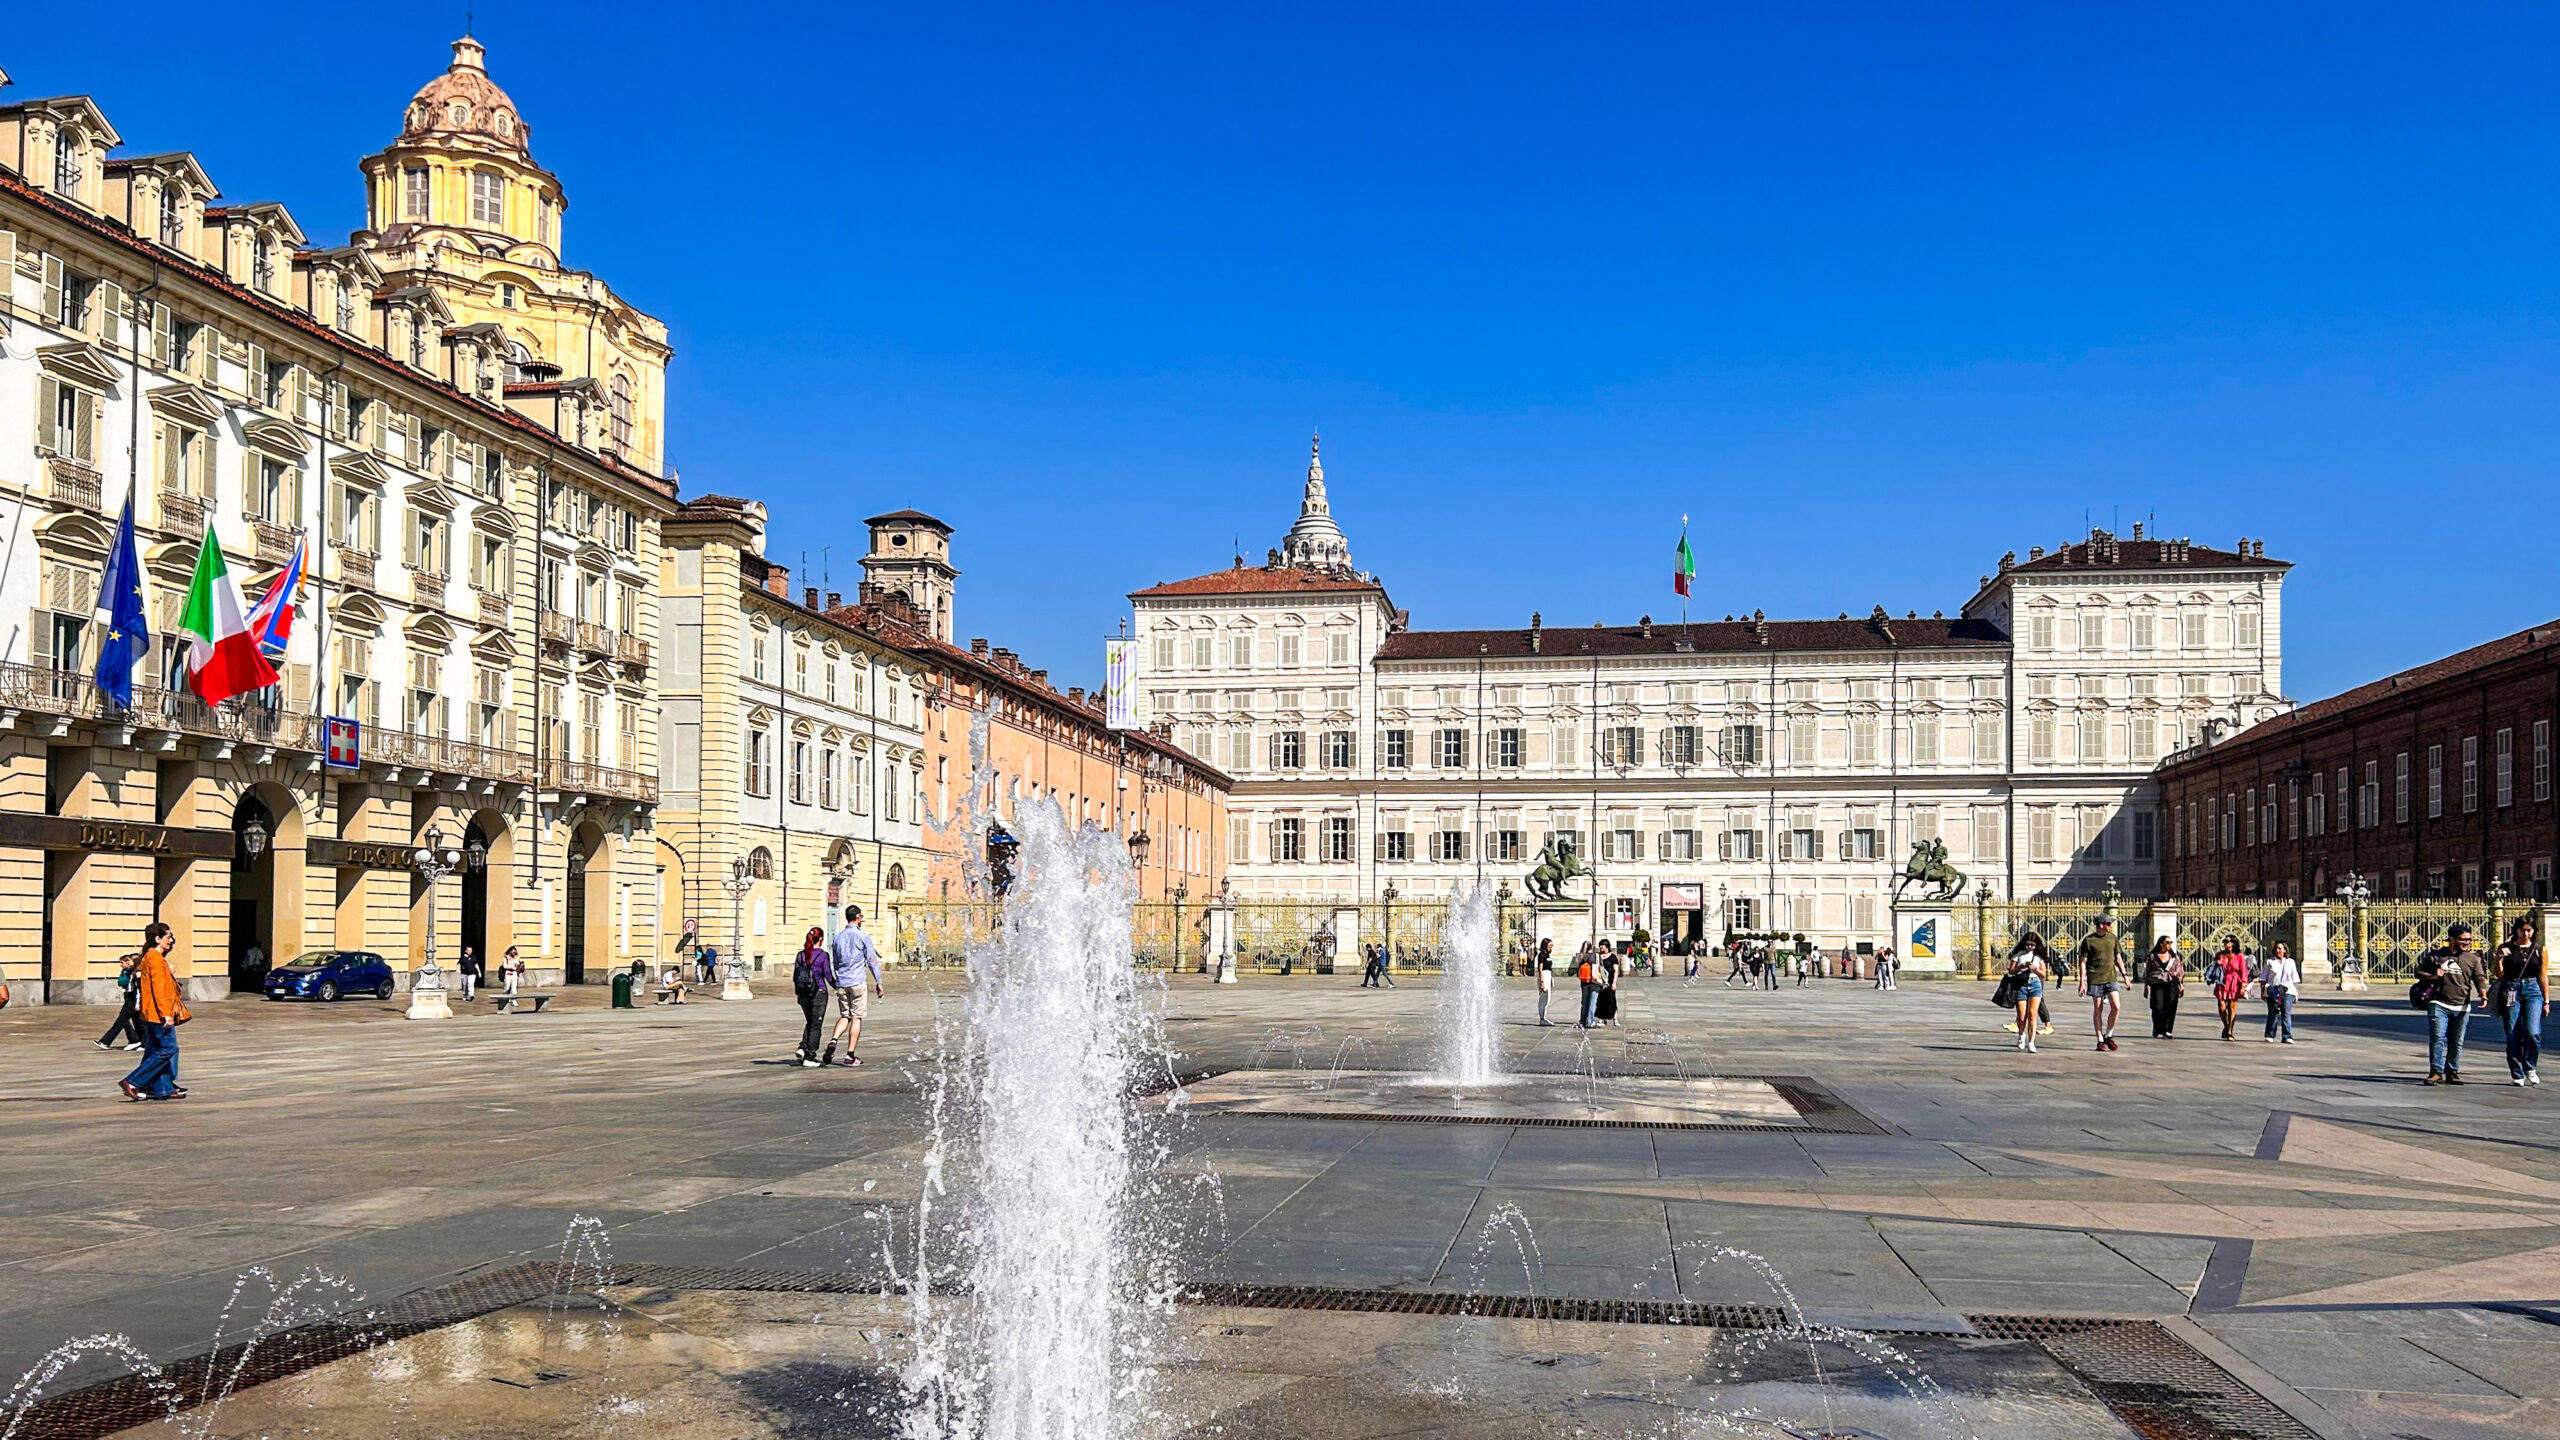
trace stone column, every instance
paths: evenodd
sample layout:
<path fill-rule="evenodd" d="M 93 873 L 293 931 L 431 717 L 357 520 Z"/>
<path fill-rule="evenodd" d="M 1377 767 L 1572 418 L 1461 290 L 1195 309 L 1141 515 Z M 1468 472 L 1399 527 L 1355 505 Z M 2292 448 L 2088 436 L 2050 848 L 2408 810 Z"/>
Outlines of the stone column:
<path fill-rule="evenodd" d="M 2298 910 L 2300 945 L 2298 959 L 2306 982 L 2313 976 L 2327 977 L 2334 974 L 2329 933 L 2329 907 L 2326 901 L 2303 901 Z"/>
<path fill-rule="evenodd" d="M 1207 908 L 1207 952 L 1215 968 L 1216 984 L 1237 984 L 1234 937 L 1234 912 L 1231 905 L 1216 902 Z"/>
<path fill-rule="evenodd" d="M 2163 897 L 2153 901 L 2149 908 L 2149 915 L 2142 950 L 2145 955 L 2163 936 L 2172 940 L 2173 952 L 2185 963 L 2185 948 L 2179 934 L 2179 904 L 2174 898 Z"/>
<path fill-rule="evenodd" d="M 1357 905 L 1337 905 L 1333 908 L 1330 921 L 1334 938 L 1332 959 L 1318 964 L 1317 971 L 1321 974 L 1337 973 L 1344 963 L 1357 963 L 1359 958 L 1361 913 Z"/>

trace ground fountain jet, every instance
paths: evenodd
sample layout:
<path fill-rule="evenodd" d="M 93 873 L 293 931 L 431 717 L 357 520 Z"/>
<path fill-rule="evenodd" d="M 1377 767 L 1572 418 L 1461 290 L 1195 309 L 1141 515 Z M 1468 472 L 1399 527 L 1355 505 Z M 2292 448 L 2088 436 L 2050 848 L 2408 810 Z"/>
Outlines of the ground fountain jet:
<path fill-rule="evenodd" d="M 1482 880 L 1452 896 L 1442 930 L 1442 977 L 1437 999 L 1437 1070 L 1431 1079 L 1465 1089 L 1479 1089 L 1503 1083 L 1496 972 L 1498 957 L 1498 915 L 1492 883 Z"/>

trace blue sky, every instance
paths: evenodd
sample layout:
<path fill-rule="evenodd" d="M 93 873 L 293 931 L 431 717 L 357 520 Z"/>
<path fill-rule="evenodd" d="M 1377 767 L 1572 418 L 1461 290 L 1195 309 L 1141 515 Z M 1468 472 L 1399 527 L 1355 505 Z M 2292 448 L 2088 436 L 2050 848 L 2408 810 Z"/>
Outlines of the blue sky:
<path fill-rule="evenodd" d="M 1038 6 L 676 6 L 481 5 L 475 28 L 570 196 L 567 254 L 670 322 L 678 348 L 669 431 L 685 491 L 757 494 L 774 508 L 777 560 L 824 562 L 852 590 L 862 514 L 914 504 L 958 527 L 959 627 L 1087 684 L 1128 589 L 1260 555 L 1293 518 L 1308 431 L 1322 427 L 1335 507 L 1364 565 L 1426 626 L 1619 623 L 1677 613 L 1666 571 L 1682 513 L 1701 554 L 1699 613 L 1955 609 L 2002 553 L 2137 519 L 2221 547 L 2246 534 L 2298 565 L 2287 588 L 2287 689 L 2304 700 L 2560 613 L 2553 570 L 2538 554 L 2560 442 L 2553 73 L 2560 12 L 2531 7 L 2068 7 Z M 291 38 L 239 26 L 226 12 L 143 2 L 117 13 L 150 43 L 0 56 L 20 95 L 91 91 L 137 150 L 194 148 L 232 199 L 280 198 L 324 241 L 360 221 L 357 156 L 383 143 L 463 20 L 359 6 Z"/>

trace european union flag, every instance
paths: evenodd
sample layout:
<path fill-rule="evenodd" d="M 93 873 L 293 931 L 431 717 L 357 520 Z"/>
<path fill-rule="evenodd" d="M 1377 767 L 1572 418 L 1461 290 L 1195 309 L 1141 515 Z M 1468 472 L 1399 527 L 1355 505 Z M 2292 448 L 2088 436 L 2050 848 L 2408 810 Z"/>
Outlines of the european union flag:
<path fill-rule="evenodd" d="M 117 536 L 102 576 L 96 610 L 103 632 L 94 677 L 99 689 L 127 711 L 133 707 L 133 675 L 135 664 L 149 653 L 150 637 L 137 550 L 133 495 L 128 494 Z"/>

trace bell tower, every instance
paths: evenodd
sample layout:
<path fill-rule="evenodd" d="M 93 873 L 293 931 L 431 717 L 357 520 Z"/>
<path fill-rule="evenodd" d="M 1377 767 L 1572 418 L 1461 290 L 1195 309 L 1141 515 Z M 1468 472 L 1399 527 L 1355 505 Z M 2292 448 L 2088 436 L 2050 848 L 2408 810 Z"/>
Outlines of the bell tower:
<path fill-rule="evenodd" d="M 957 571 L 950 560 L 951 527 L 921 511 L 907 509 L 875 516 L 865 521 L 870 533 L 870 549 L 861 561 L 865 574 L 865 598 L 899 601 L 913 607 L 935 638 L 950 643 L 953 632 L 953 601 Z"/>

